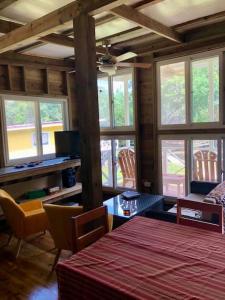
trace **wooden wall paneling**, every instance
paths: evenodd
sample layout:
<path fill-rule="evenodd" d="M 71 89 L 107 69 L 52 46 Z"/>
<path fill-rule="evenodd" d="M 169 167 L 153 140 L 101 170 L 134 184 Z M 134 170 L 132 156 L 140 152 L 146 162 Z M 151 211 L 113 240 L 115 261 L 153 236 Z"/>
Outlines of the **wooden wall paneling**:
<path fill-rule="evenodd" d="M 144 187 L 144 182 L 148 181 L 152 183 L 152 188 L 153 192 L 157 191 L 156 185 L 157 181 L 156 173 L 157 159 L 155 156 L 155 151 L 157 144 L 155 133 L 155 117 L 154 78 L 154 71 L 151 67 L 151 69 L 142 69 L 138 70 L 138 78 L 137 82 L 138 88 L 138 99 L 140 107 L 139 111 L 140 141 L 140 165 L 141 181 L 142 185 L 141 190 L 144 191 L 149 192 L 149 188 Z M 140 58 L 140 62 L 148 62 L 152 61 L 152 57 Z"/>
<path fill-rule="evenodd" d="M 9 74 L 9 70 L 8 65 L 0 65 L 0 90 L 10 90 L 10 85 Z"/>
<path fill-rule="evenodd" d="M 100 132 L 99 121 L 98 100 L 97 81 L 96 58 L 95 24 L 95 19 L 83 13 L 74 19 L 74 36 L 76 36 L 75 50 L 76 56 L 76 97 L 78 105 L 79 115 L 79 127 L 81 135 L 81 178 L 83 189 L 82 196 L 85 210 L 89 210 L 102 205 L 102 190 L 101 167 L 100 142 Z"/>
<path fill-rule="evenodd" d="M 0 125 L 0 154 L 1 152 L 0 159 L 0 168 L 4 167 L 5 162 L 4 161 L 4 144 L 3 133 L 2 135 L 3 131 L 3 123 L 1 120 Z M 0 105 L 0 117 L 2 121 L 2 115 L 3 115 L 1 102 Z"/>
<path fill-rule="evenodd" d="M 43 69 L 36 69 L 28 67 L 25 68 L 26 76 L 26 90 L 28 93 L 45 94 L 46 92 L 46 86 L 45 79 L 46 81 L 45 70 Z"/>
<path fill-rule="evenodd" d="M 48 68 L 44 69 L 43 70 L 43 78 L 44 90 L 45 94 L 49 94 L 49 90 L 48 75 Z"/>
<path fill-rule="evenodd" d="M 48 81 L 49 93 L 52 95 L 67 95 L 66 80 L 66 72 L 55 70 L 49 69 L 48 72 Z"/>
<path fill-rule="evenodd" d="M 25 92 L 25 82 L 24 71 L 24 67 L 22 66 L 13 65 L 9 65 L 9 71 L 10 89 L 11 91 L 20 92 Z"/>
<path fill-rule="evenodd" d="M 135 131 L 136 141 L 136 173 L 137 171 L 136 178 L 136 186 L 138 191 L 141 190 L 141 175 L 140 160 L 141 162 L 140 153 L 140 128 L 139 123 L 140 125 L 140 121 L 139 100 L 139 87 L 137 83 L 138 77 L 138 69 L 134 69 L 134 97 L 135 103 L 134 101 L 135 123 L 135 127 L 136 133 Z"/>
<path fill-rule="evenodd" d="M 222 85 L 221 98 L 222 98 L 221 105 L 222 115 L 221 113 L 222 119 L 222 124 L 224 124 L 225 126 L 225 52 L 223 52 L 222 59 L 222 67 L 221 65 L 222 70 L 221 75 L 222 73 L 222 78 L 220 80 L 220 84 Z"/>
<path fill-rule="evenodd" d="M 69 126 L 71 130 L 77 130 L 79 126 L 79 114 L 77 106 L 76 97 L 76 90 L 75 92 L 76 85 L 75 80 L 76 82 L 76 74 L 74 73 L 67 73 L 67 77 L 68 95 L 68 104 L 69 122 Z"/>
<path fill-rule="evenodd" d="M 61 72 L 63 73 L 63 91 L 64 95 L 68 95 L 68 85 L 67 76 L 67 72 L 65 71 Z"/>

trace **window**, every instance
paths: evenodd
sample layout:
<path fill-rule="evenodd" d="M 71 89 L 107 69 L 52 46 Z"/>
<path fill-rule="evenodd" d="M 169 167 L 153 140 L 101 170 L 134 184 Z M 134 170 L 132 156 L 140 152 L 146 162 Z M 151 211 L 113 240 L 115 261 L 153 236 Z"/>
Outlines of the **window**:
<path fill-rule="evenodd" d="M 4 116 L 4 122 L 5 154 L 5 158 L 6 164 L 17 161 L 21 162 L 35 158 L 41 158 L 47 155 L 54 156 L 55 150 L 54 131 L 63 131 L 66 127 L 66 121 L 65 114 L 66 104 L 64 100 L 57 100 L 53 99 L 49 100 L 44 100 L 37 98 L 3 96 L 2 100 Z"/>
<path fill-rule="evenodd" d="M 136 169 L 135 146 L 135 139 L 130 139 L 124 138 L 120 138 L 114 138 L 110 139 L 106 138 L 102 138 L 101 143 L 101 152 L 102 174 L 102 182 L 104 186 L 118 188 L 123 188 L 136 189 Z"/>
<path fill-rule="evenodd" d="M 198 60 L 191 62 L 191 80 L 192 84 L 191 88 L 192 92 L 192 101 L 191 105 L 192 109 L 192 122 L 196 123 L 219 122 L 219 56 L 205 59 Z"/>
<path fill-rule="evenodd" d="M 102 183 L 104 187 L 115 189 L 136 189 L 136 163 L 135 136 L 136 134 L 134 120 L 134 104 L 133 81 L 133 71 L 129 69 L 117 72 L 117 74 L 113 76 L 102 76 L 98 78 L 99 117 L 99 121 L 101 130 L 101 152 L 102 174 Z M 120 130 L 120 135 L 113 134 L 115 130 Z"/>
<path fill-rule="evenodd" d="M 133 79 L 133 74 L 130 70 L 129 72 L 123 72 L 111 77 L 98 77 L 98 87 L 99 109 L 99 115 L 100 127 L 106 129 L 121 128 L 134 128 L 134 114 Z"/>
<path fill-rule="evenodd" d="M 223 122 L 220 117 L 219 111 L 220 79 L 220 65 L 221 55 L 217 54 L 203 58 L 188 57 L 170 62 L 162 62 L 157 65 L 158 72 L 159 118 L 159 127 L 178 127 L 187 128 L 191 127 L 196 128 L 205 124 L 208 127 L 215 125 L 221 126 Z"/>
<path fill-rule="evenodd" d="M 186 63 L 182 62 L 166 65 L 160 67 L 160 79 L 161 109 L 161 125 L 176 124 L 186 124 L 185 97 L 185 64 Z"/>
<path fill-rule="evenodd" d="M 162 178 L 163 194 L 168 196 L 181 197 L 185 196 L 185 140 L 162 140 L 161 142 L 162 174 Z"/>
<path fill-rule="evenodd" d="M 183 197 L 189 193 L 189 186 L 187 183 L 193 180 L 198 181 L 219 182 L 225 179 L 221 178 L 224 170 L 225 170 L 224 159 L 224 149 L 225 145 L 224 142 L 225 136 L 216 134 L 212 136 L 206 134 L 204 138 L 197 134 L 193 135 L 188 135 L 182 136 L 178 134 L 175 136 L 166 136 L 160 137 L 160 154 L 161 186 L 162 193 L 167 196 L 176 197 Z"/>

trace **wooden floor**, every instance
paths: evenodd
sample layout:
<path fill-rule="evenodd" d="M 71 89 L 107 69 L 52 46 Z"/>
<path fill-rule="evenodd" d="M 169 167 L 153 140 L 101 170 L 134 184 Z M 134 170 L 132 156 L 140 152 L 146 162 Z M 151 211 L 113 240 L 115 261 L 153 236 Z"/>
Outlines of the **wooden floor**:
<path fill-rule="evenodd" d="M 32 237 L 23 244 L 19 257 L 15 259 L 14 255 L 16 244 L 16 239 L 14 238 L 9 246 L 5 247 L 1 247 L 7 242 L 8 235 L 6 234 L 0 233 L 0 300 L 25 299 L 34 300 L 54 300 L 58 299 L 56 275 L 55 272 L 51 273 L 51 267 L 54 260 L 56 250 L 54 249 L 54 245 L 49 233 L 41 236 Z M 63 253 L 63 258 L 69 257 L 70 253 Z"/>

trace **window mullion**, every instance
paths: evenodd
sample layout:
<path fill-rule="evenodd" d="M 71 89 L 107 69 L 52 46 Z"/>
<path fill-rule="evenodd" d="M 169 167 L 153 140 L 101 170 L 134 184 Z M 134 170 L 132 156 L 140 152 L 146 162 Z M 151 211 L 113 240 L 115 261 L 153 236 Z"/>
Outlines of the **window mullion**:
<path fill-rule="evenodd" d="M 41 121 L 40 106 L 40 102 L 39 100 L 35 102 L 35 111 L 36 127 L 37 144 L 38 157 L 42 157 L 43 156 L 42 139 L 42 130 Z"/>
<path fill-rule="evenodd" d="M 110 128 L 114 128 L 115 127 L 114 114 L 114 109 L 113 92 L 113 81 L 112 77 L 109 76 L 108 78 L 108 82 L 109 90 L 108 88 L 109 96 L 109 102 L 110 118 Z"/>
<path fill-rule="evenodd" d="M 192 122 L 192 89 L 191 72 L 191 63 L 190 59 L 187 59 L 185 62 L 185 96 L 186 114 L 186 125 L 190 126 Z"/>
<path fill-rule="evenodd" d="M 217 162 L 217 181 L 221 182 L 222 174 L 222 167 L 223 169 L 222 164 L 222 145 L 221 138 L 220 138 L 218 139 L 217 140 L 217 149 L 218 153 Z"/>

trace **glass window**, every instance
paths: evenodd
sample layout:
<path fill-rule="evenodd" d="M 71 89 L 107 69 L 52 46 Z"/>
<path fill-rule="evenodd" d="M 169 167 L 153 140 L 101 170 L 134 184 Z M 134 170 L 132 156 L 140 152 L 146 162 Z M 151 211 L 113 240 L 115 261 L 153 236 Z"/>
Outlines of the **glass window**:
<path fill-rule="evenodd" d="M 37 135 L 36 123 L 35 114 L 35 103 L 32 101 L 23 101 L 5 100 L 5 112 L 7 135 L 7 141 L 9 161 L 10 160 L 37 156 L 37 141 L 33 142 L 33 137 Z"/>
<path fill-rule="evenodd" d="M 100 127 L 109 129 L 123 127 L 134 127 L 134 107 L 133 84 L 133 74 L 130 70 L 129 72 L 125 73 L 124 72 L 114 76 L 108 77 L 98 77 L 98 90 L 99 112 L 99 117 Z"/>
<path fill-rule="evenodd" d="M 193 140 L 192 143 L 192 159 L 193 169 L 192 167 L 193 172 L 192 176 L 193 180 L 200 181 L 205 181 L 214 182 L 218 180 L 217 176 L 218 162 L 218 144 L 217 140 Z"/>
<path fill-rule="evenodd" d="M 7 98 L 3 100 L 5 117 L 6 131 L 6 137 L 7 144 L 5 148 L 6 158 L 7 163 L 14 160 L 23 161 L 29 158 L 40 158 L 44 155 L 55 153 L 55 149 L 54 132 L 64 130 L 65 116 L 64 101 L 55 100 L 48 101 L 43 101 L 38 99 L 32 100 L 29 99 L 25 100 L 12 100 Z"/>
<path fill-rule="evenodd" d="M 129 74 L 125 74 L 116 76 L 113 76 L 113 92 L 114 114 L 114 121 L 115 127 L 128 126 L 133 126 L 133 121 L 134 123 L 133 117 L 134 113 L 133 106 L 134 106 L 133 101 L 133 90 L 132 75 L 130 72 Z"/>
<path fill-rule="evenodd" d="M 108 77 L 102 77 L 98 78 L 98 92 L 99 110 L 99 118 L 100 126 L 101 128 L 110 127 L 110 115 L 109 96 L 109 81 Z"/>
<path fill-rule="evenodd" d="M 135 189 L 136 187 L 136 164 L 135 153 L 134 140 L 127 139 L 125 140 L 114 140 L 116 159 L 117 162 L 116 167 L 116 183 L 117 187 L 128 188 Z"/>
<path fill-rule="evenodd" d="M 113 187 L 113 172 L 112 153 L 112 141 L 110 140 L 101 140 L 101 156 L 102 174 L 102 182 L 103 186 Z"/>
<path fill-rule="evenodd" d="M 185 62 L 176 63 L 160 66 L 160 83 L 161 105 L 161 124 L 163 125 L 182 124 L 186 124 L 185 101 Z"/>
<path fill-rule="evenodd" d="M 63 116 L 63 103 L 58 102 L 60 103 L 54 102 L 56 103 L 48 102 L 40 102 L 40 116 L 41 120 L 42 136 L 42 144 L 43 154 L 48 154 L 55 153 L 55 143 L 54 132 L 57 131 L 63 131 L 64 126 L 63 121 L 64 117 Z M 46 141 L 46 134 L 43 133 L 46 131 L 48 132 L 48 144 Z"/>
<path fill-rule="evenodd" d="M 102 182 L 103 186 L 106 186 L 116 188 L 123 188 L 136 189 L 136 166 L 135 147 L 135 143 L 134 139 L 110 139 L 101 139 L 101 151 L 102 173 Z"/>
<path fill-rule="evenodd" d="M 169 196 L 177 197 L 181 197 L 185 196 L 185 140 L 162 140 L 161 143 L 162 170 L 162 178 L 163 194 Z"/>
<path fill-rule="evenodd" d="M 208 122 L 219 122 L 219 56 L 205 59 L 198 60 L 191 63 L 192 100 L 192 121 L 197 123 Z"/>

